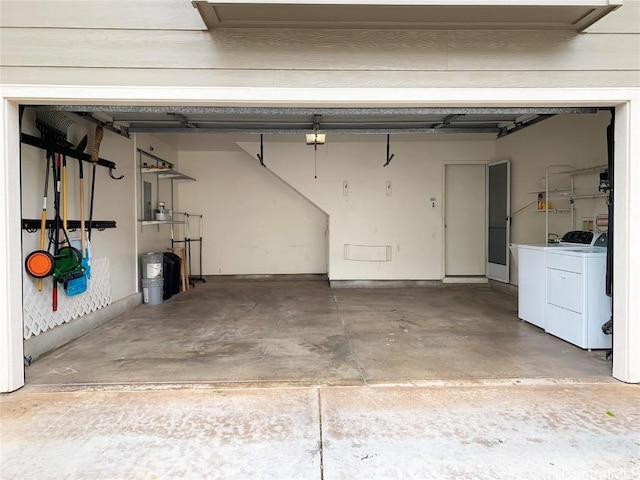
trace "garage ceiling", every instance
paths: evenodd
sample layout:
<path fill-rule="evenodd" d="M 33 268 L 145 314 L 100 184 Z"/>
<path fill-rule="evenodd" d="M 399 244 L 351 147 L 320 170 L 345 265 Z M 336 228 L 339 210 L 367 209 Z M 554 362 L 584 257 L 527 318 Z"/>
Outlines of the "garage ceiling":
<path fill-rule="evenodd" d="M 582 107 L 532 108 L 305 108 L 160 106 L 108 106 L 51 105 L 36 107 L 42 109 L 69 112 L 101 125 L 110 130 L 126 136 L 132 133 L 150 133 L 265 134 L 301 134 L 305 133 L 380 134 L 409 133 L 436 134 L 487 134 L 499 137 L 507 135 L 557 114 L 566 113 L 596 113 L 599 109 Z"/>
<path fill-rule="evenodd" d="M 355 0 L 339 2 L 330 0 L 306 0 L 301 1 L 279 0 L 269 1 L 224 0 L 220 1 L 192 1 L 209 29 L 222 28 L 407 28 L 430 29 L 549 30 L 565 30 L 582 31 L 623 4 L 621 0 L 397 0 Z"/>

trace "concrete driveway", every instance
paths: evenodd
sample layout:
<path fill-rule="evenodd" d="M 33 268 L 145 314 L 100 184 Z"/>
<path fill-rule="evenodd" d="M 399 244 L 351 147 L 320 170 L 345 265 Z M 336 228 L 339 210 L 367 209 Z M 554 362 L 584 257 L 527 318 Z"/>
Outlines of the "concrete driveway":
<path fill-rule="evenodd" d="M 640 479 L 640 387 L 607 379 L 585 382 L 556 379 L 515 380 L 439 382 L 421 386 L 382 386 L 222 389 L 205 384 L 72 387 L 29 387 L 0 397 L 1 417 L 1 479 L 220 479 L 503 479 Z"/>

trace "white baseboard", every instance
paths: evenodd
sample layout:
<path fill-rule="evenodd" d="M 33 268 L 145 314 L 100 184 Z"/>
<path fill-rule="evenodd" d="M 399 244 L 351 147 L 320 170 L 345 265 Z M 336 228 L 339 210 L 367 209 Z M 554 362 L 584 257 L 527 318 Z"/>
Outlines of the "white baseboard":
<path fill-rule="evenodd" d="M 24 341 L 24 356 L 29 356 L 34 360 L 41 356 L 66 344 L 140 304 L 142 301 L 142 296 L 138 293 L 134 293 L 107 306 L 96 311 L 56 327 L 41 334 L 32 337 Z"/>
<path fill-rule="evenodd" d="M 330 280 L 330 287 L 333 288 L 410 288 L 427 287 L 440 286 L 441 282 L 438 280 Z"/>
<path fill-rule="evenodd" d="M 484 277 L 478 277 L 474 276 L 470 277 L 457 276 L 455 277 L 445 277 L 441 280 L 443 284 L 458 284 L 456 283 L 465 284 L 485 284 L 489 282 L 488 278 Z"/>

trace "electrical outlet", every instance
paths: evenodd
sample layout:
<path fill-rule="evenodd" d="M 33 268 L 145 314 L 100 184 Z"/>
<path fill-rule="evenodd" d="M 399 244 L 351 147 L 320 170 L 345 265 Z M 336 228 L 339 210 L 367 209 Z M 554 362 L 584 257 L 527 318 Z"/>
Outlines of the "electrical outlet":
<path fill-rule="evenodd" d="M 349 182 L 345 180 L 344 182 L 343 180 L 343 196 L 349 196 Z"/>
<path fill-rule="evenodd" d="M 386 196 L 392 196 L 392 185 L 391 181 L 386 181 Z"/>

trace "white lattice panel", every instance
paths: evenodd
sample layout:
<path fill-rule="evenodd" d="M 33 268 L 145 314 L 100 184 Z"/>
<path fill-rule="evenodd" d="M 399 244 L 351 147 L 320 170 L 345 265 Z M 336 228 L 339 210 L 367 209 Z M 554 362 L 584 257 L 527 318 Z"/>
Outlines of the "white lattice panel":
<path fill-rule="evenodd" d="M 68 322 L 79 317 L 109 305 L 112 301 L 108 258 L 91 258 L 91 265 L 92 278 L 88 281 L 87 292 L 73 296 L 67 296 L 62 285 L 58 285 L 58 307 L 57 312 L 52 312 L 52 291 L 53 283 L 52 278 L 44 278 L 42 291 L 37 291 L 37 280 L 25 274 L 23 278 L 23 302 L 24 338 L 26 339 Z"/>

